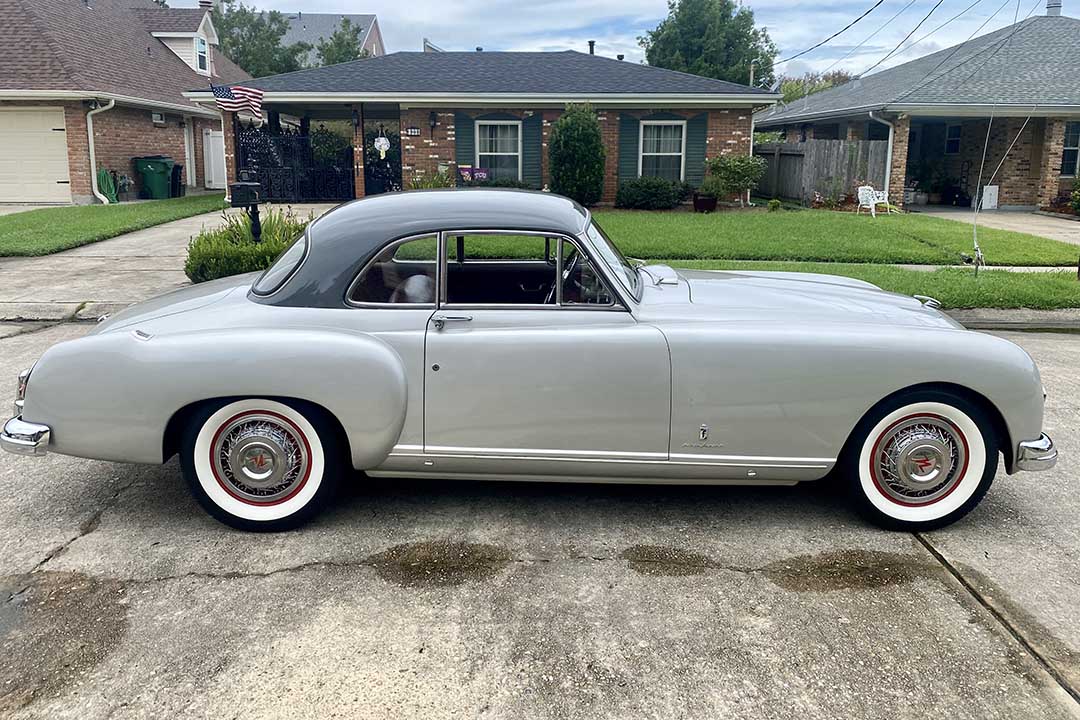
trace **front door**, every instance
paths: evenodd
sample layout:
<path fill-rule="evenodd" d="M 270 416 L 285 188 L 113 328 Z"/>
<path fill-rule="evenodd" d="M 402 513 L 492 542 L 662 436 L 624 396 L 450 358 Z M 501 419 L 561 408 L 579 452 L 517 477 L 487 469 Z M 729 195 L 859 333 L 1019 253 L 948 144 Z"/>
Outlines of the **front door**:
<path fill-rule="evenodd" d="M 670 365 L 666 342 L 656 327 L 640 324 L 614 296 L 588 258 L 569 240 L 541 236 L 475 233 L 467 235 L 449 234 L 443 244 L 450 249 L 445 275 L 443 303 L 433 316 L 426 333 L 424 446 L 426 455 L 453 459 L 454 455 L 494 461 L 509 474 L 521 474 L 519 460 L 538 474 L 603 475 L 624 463 L 661 462 L 667 459 L 670 400 Z"/>

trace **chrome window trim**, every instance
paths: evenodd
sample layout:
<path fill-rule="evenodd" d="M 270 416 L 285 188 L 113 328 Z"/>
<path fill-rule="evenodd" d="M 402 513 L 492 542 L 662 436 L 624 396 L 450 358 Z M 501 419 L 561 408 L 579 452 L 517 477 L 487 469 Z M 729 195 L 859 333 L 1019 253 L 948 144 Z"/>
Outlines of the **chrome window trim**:
<path fill-rule="evenodd" d="M 599 263 L 601 271 L 610 287 L 618 288 L 617 294 L 623 301 L 629 311 L 631 307 L 622 294 L 625 290 L 621 282 L 613 276 L 613 272 L 606 261 Z M 592 241 L 588 236 L 588 230 L 593 224 L 591 212 L 586 215 L 586 223 L 579 232 L 578 239 L 589 247 L 595 254 L 595 250 L 592 246 Z M 629 296 L 635 304 L 640 303 L 640 297 L 644 292 L 644 282 L 638 273 L 638 294 L 630 293 Z M 604 234 L 601 228 L 597 225 L 599 231 Z M 615 247 L 622 255 L 622 250 Z M 641 268 L 635 268 L 636 272 Z M 609 240 L 614 246 L 614 242 Z"/>
<path fill-rule="evenodd" d="M 304 244 L 304 253 L 300 261 L 270 293 L 261 293 L 256 291 L 255 288 L 258 283 L 273 266 L 292 246 L 292 245 L 285 249 L 271 265 L 253 281 L 248 291 L 257 298 L 264 299 L 272 297 L 283 289 L 297 274 L 306 262 L 311 253 L 311 225 L 309 224 L 302 235 L 294 243 L 303 240 Z"/>
<path fill-rule="evenodd" d="M 437 246 L 435 263 L 436 277 L 435 281 L 437 297 L 440 283 L 441 263 L 439 259 L 442 249 L 442 242 L 438 232 L 433 231 L 399 238 L 389 241 L 381 247 L 357 273 L 347 287 L 344 300 L 347 306 L 356 308 L 433 309 L 437 308 L 437 303 L 385 303 L 365 301 L 356 301 L 351 298 L 354 289 L 364 274 L 375 262 L 379 256 L 392 247 L 415 240 L 427 238 L 435 238 Z"/>
<path fill-rule="evenodd" d="M 520 230 L 487 228 L 483 229 L 460 229 L 444 230 L 440 232 L 439 275 L 437 281 L 437 309 L 472 310 L 493 309 L 544 310 L 577 310 L 630 312 L 630 308 L 621 292 L 614 288 L 605 263 L 598 263 L 587 239 L 559 231 Z M 446 303 L 447 291 L 446 282 L 448 274 L 447 268 L 449 264 L 447 238 L 455 235 L 524 235 L 559 239 L 556 254 L 556 273 L 557 291 L 555 304 L 514 304 Z M 574 244 L 599 271 L 601 278 L 616 301 L 609 305 L 561 305 L 561 281 L 560 283 L 562 243 L 564 239 Z M 511 260 L 482 261 L 485 262 L 518 262 Z M 586 212 L 586 221 L 590 218 Z"/>

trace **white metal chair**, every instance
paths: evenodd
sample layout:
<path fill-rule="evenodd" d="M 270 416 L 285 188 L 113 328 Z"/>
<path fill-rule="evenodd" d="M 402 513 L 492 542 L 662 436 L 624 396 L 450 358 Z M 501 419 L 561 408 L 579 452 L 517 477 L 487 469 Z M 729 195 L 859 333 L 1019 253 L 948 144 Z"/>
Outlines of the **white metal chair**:
<path fill-rule="evenodd" d="M 876 218 L 876 205 L 885 205 L 889 213 L 893 210 L 889 205 L 886 192 L 874 190 L 873 186 L 865 185 L 857 187 L 857 192 L 858 206 L 856 210 L 856 215 L 864 208 L 868 208 L 872 216 Z"/>

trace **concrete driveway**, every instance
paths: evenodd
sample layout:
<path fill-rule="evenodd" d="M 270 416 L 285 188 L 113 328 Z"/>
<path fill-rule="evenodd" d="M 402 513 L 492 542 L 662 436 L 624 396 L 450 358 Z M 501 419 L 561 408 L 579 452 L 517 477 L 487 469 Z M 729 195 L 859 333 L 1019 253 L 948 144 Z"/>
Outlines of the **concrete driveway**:
<path fill-rule="evenodd" d="M 91 319 L 188 284 L 183 268 L 189 240 L 203 229 L 221 225 L 222 213 L 216 212 L 175 221 L 48 256 L 0 258 L 0 320 L 23 320 L 44 321 L 70 319 Z M 291 210 L 301 217 L 320 215 L 334 205 L 296 205 Z M 275 206 L 266 206 L 263 214 Z M 235 209 L 228 213 L 243 212 Z"/>
<path fill-rule="evenodd" d="M 1059 468 L 1044 474 L 1001 475 L 981 507 L 958 525 L 923 536 L 879 531 L 858 520 L 828 485 L 772 489 L 595 486 L 356 480 L 331 512 L 301 531 L 272 535 L 235 533 L 206 516 L 186 492 L 175 462 L 159 468 L 50 457 L 0 459 L 0 716 L 16 718 L 137 718 L 160 717 L 541 718 L 1074 718 L 1080 716 L 1080 503 L 1075 485 L 1080 466 L 1080 379 L 1075 370 L 1080 336 L 1014 334 L 1040 364 L 1049 396 L 1046 426 L 1063 452 Z M 87 325 L 66 324 L 0 338 L 0 407 L 10 406 L 14 374 L 54 343 L 85 333 Z"/>
<path fill-rule="evenodd" d="M 1057 217 L 1029 212 L 992 210 L 979 212 L 978 220 L 979 226 L 1030 234 L 1073 244 L 1080 245 L 1080 222 L 1063 217 Z M 921 206 L 914 211 L 926 215 L 972 224 L 973 220 L 973 211 L 969 208 L 957 208 L 941 206 Z"/>

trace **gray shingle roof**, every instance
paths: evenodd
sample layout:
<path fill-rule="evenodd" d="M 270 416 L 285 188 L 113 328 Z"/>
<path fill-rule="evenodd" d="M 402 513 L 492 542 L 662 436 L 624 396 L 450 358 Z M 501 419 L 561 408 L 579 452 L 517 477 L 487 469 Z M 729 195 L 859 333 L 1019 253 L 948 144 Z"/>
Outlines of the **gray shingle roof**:
<path fill-rule="evenodd" d="M 175 10 L 162 10 L 149 0 L 94 0 L 90 4 L 69 0 L 0 0 L 0 44 L 20 51 L 0 54 L 0 86 L 6 90 L 67 90 L 117 94 L 146 100 L 195 107 L 181 93 L 195 85 L 206 87 L 207 78 L 197 73 L 150 33 L 140 18 L 151 17 L 150 25 L 157 28 L 155 12 L 177 17 Z M 215 52 L 215 83 L 239 82 L 250 76 Z M 205 10 L 193 10 L 201 19 Z"/>
<path fill-rule="evenodd" d="M 193 33 L 198 30 L 206 13 L 205 9 L 193 8 L 134 8 L 130 11 L 152 32 L 188 32 Z"/>
<path fill-rule="evenodd" d="M 786 106 L 779 106 L 756 116 L 758 128 L 815 118 L 898 105 L 987 105 L 991 104 L 1023 106 L 1080 105 L 1080 19 L 1063 16 L 1036 16 L 1020 22 L 1009 40 L 1013 25 L 964 43 L 810 96 Z"/>
<path fill-rule="evenodd" d="M 281 12 L 290 25 L 282 39 L 282 44 L 287 45 L 302 41 L 312 46 L 306 57 L 308 64 L 317 64 L 318 58 L 315 48 L 320 39 L 328 38 L 340 28 L 343 19 L 349 19 L 353 26 L 360 28 L 360 44 L 362 48 L 367 41 L 376 18 L 375 14 L 339 14 L 333 13 Z"/>
<path fill-rule="evenodd" d="M 724 81 L 571 51 L 557 52 L 400 52 L 324 67 L 262 78 L 244 84 L 272 92 L 422 93 L 427 92 L 453 93 L 606 94 L 761 94 L 763 99 L 771 97 L 767 91 Z"/>

